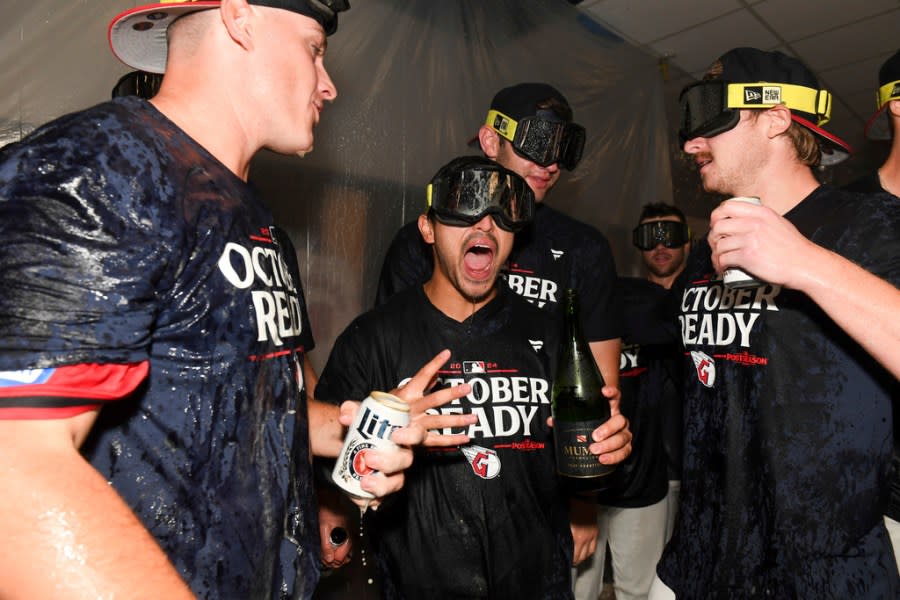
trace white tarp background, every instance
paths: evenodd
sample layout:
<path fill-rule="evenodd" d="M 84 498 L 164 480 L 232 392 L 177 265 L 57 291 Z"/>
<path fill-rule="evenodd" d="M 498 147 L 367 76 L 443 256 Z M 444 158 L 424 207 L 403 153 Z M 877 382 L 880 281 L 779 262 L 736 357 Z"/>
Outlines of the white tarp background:
<path fill-rule="evenodd" d="M 669 133 L 662 80 L 656 59 L 630 47 L 564 0 L 352 0 L 353 9 L 341 15 L 340 29 L 330 40 L 326 64 L 338 88 L 338 99 L 324 110 L 313 153 L 303 159 L 261 153 L 254 162 L 250 176 L 274 210 L 277 223 L 290 232 L 297 247 L 318 350 L 312 356 L 315 366 L 321 368 L 333 341 L 350 319 L 371 305 L 383 255 L 396 229 L 419 214 L 424 203 L 424 185 L 437 168 L 456 155 L 477 152 L 466 145 L 482 122 L 493 94 L 501 87 L 523 81 L 543 81 L 558 87 L 573 105 L 575 120 L 586 127 L 588 135 L 584 158 L 575 172 L 564 172 L 560 184 L 547 196 L 548 203 L 598 228 L 610 237 L 620 274 L 638 274 L 640 257 L 630 244 L 630 231 L 644 202 L 672 201 Z M 108 20 L 117 12 L 142 3 L 107 0 L 7 0 L 0 8 L 0 145 L 14 140 L 51 118 L 108 99 L 114 83 L 129 70 L 112 56 L 105 39 Z"/>

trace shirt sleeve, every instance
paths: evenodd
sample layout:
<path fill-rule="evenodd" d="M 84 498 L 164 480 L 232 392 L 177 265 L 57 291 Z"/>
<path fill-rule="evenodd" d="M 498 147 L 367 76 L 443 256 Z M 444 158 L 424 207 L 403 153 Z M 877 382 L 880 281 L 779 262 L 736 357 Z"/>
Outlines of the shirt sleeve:
<path fill-rule="evenodd" d="M 52 368 L 0 372 L 0 419 L 52 419 L 69 417 L 98 408 L 104 403 L 122 399 L 135 390 L 147 376 L 150 363 L 143 361 L 138 363 L 124 364 L 89 364 L 69 365 Z"/>

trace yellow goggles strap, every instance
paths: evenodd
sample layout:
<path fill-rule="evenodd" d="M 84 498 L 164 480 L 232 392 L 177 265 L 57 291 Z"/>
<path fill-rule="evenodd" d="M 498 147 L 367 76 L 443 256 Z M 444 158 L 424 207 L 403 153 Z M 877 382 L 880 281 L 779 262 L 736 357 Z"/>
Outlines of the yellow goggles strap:
<path fill-rule="evenodd" d="M 485 121 L 485 125 L 493 129 L 509 141 L 514 141 L 517 128 L 518 122 L 510 117 L 496 110 L 489 110 Z"/>
<path fill-rule="evenodd" d="M 830 120 L 831 104 L 831 94 L 825 90 L 817 90 L 803 86 L 778 83 L 760 82 L 756 83 L 729 83 L 727 93 L 727 108 L 762 108 L 783 104 L 791 109 L 814 114 L 818 120 L 817 125 L 822 126 Z"/>
<path fill-rule="evenodd" d="M 877 109 L 880 110 L 888 101 L 900 98 L 900 80 L 896 81 L 890 82 L 880 87 L 876 94 L 876 101 Z"/>

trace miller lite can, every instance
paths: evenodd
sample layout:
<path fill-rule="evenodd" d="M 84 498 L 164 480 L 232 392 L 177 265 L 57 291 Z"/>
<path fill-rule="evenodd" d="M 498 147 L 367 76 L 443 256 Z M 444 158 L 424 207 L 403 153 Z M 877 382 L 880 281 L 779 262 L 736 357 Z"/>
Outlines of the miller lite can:
<path fill-rule="evenodd" d="M 737 289 L 759 287 L 764 283 L 749 273 L 739 268 L 729 268 L 724 271 L 723 276 L 723 281 L 725 286 L 730 289 Z M 745 202 L 757 205 L 761 205 L 759 197 L 733 197 L 728 200 Z"/>
<path fill-rule="evenodd" d="M 353 422 L 349 428 L 332 474 L 333 481 L 348 494 L 363 499 L 371 499 L 375 496 L 360 487 L 360 480 L 362 476 L 378 472 L 367 465 L 366 456 L 371 449 L 392 448 L 397 446 L 389 439 L 393 431 L 409 424 L 409 405 L 398 397 L 385 392 L 373 391 L 360 405 Z"/>

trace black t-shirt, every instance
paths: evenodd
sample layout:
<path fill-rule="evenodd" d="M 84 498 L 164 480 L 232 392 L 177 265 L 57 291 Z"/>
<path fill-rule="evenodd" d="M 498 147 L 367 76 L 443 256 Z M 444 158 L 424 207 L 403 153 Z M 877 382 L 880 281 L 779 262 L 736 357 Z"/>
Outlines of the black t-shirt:
<path fill-rule="evenodd" d="M 750 290 L 727 290 L 714 276 L 708 244 L 702 242 L 692 251 L 686 272 L 686 287 L 680 295 L 686 374 L 684 472 L 678 524 L 657 571 L 679 598 L 900 598 L 900 580 L 882 518 L 892 444 L 890 376 L 803 293 L 769 284 Z M 852 260 L 895 285 L 900 281 L 900 205 L 887 197 L 856 195 L 821 186 L 785 216 L 809 239 Z"/>
<path fill-rule="evenodd" d="M 628 420 L 633 437 L 631 455 L 619 465 L 610 477 L 610 488 L 600 493 L 597 499 L 601 504 L 629 508 L 647 506 L 661 500 L 668 491 L 667 455 L 680 467 L 673 472 L 680 473 L 681 403 L 680 386 L 677 382 L 675 363 L 680 364 L 680 349 L 677 339 L 677 320 L 667 320 L 668 290 L 645 279 L 619 278 L 619 292 L 622 299 L 624 317 L 624 331 L 620 365 L 621 412 Z"/>
<path fill-rule="evenodd" d="M 566 506 L 556 480 L 552 433 L 545 421 L 550 414 L 552 376 L 558 332 L 550 317 L 500 286 L 498 296 L 462 323 L 448 317 L 431 304 L 419 285 L 393 296 L 387 303 L 355 319 L 337 340 L 316 388 L 316 397 L 329 402 L 364 398 L 371 390 L 391 390 L 415 374 L 426 361 L 446 347 L 453 353 L 439 373 L 438 387 L 470 383 L 474 390 L 467 396 L 439 409 L 445 413 L 477 413 L 480 421 L 467 429 L 472 441 L 465 447 L 418 453 L 402 491 L 366 519 L 375 536 L 385 580 L 385 595 L 389 598 L 425 599 L 488 598 L 493 600 L 531 598 L 571 598 L 570 575 L 572 544 Z"/>
<path fill-rule="evenodd" d="M 515 243 L 502 276 L 511 289 L 531 302 L 560 316 L 564 289 L 572 288 L 578 291 L 583 330 L 588 341 L 599 341 L 621 337 L 621 309 L 615 293 L 616 275 L 614 260 L 607 239 L 597 230 L 542 203 L 536 206 L 533 224 L 516 234 Z M 389 247 L 382 269 L 375 304 L 380 305 L 392 295 L 412 285 L 423 284 L 430 278 L 433 267 L 432 249 L 421 238 L 415 221 L 400 229 Z"/>
<path fill-rule="evenodd" d="M 44 410 L 37 418 L 56 418 L 74 405 L 106 404 L 82 451 L 134 511 L 199 598 L 253 598 L 310 597 L 318 579 L 318 530 L 308 455 L 308 425 L 301 364 L 313 342 L 293 248 L 287 236 L 272 227 L 273 217 L 252 189 L 147 102 L 133 97 L 115 100 L 52 122 L 21 142 L 3 148 L 0 160 L 0 372 L 0 408 Z M 124 399 L 88 378 L 67 381 L 61 390 L 58 375 L 72 365 L 89 374 L 95 365 L 127 365 L 149 363 L 149 372 L 136 392 Z M 9 372 L 28 373 L 33 386 L 25 394 Z"/>

